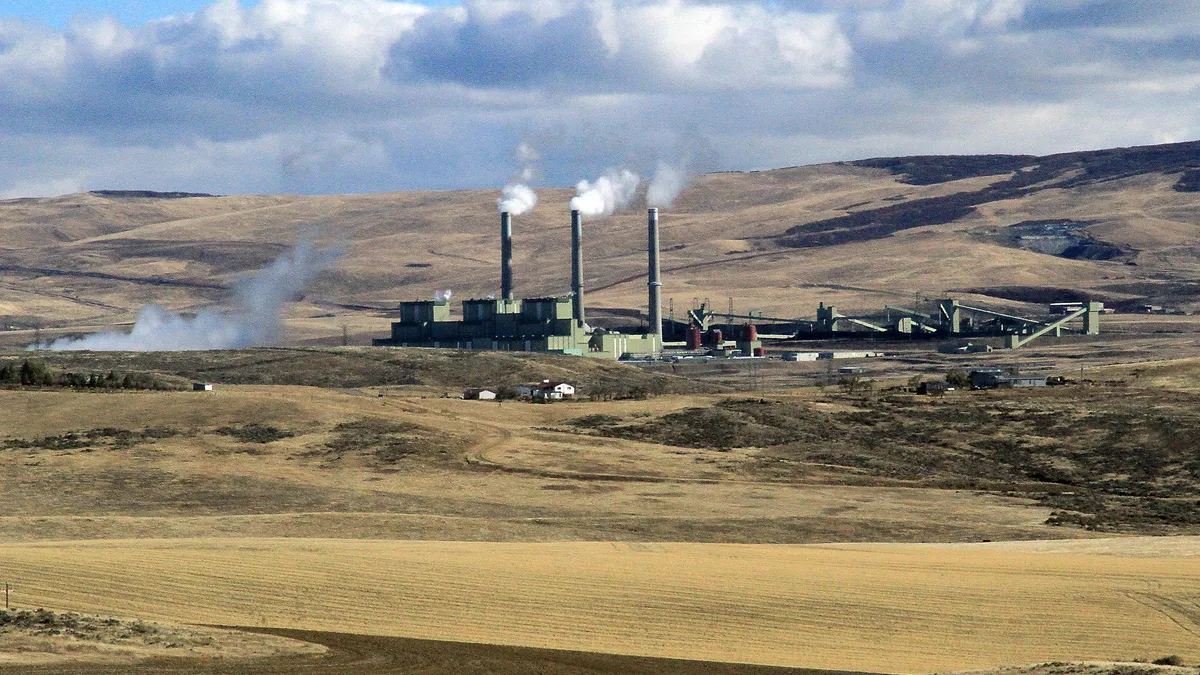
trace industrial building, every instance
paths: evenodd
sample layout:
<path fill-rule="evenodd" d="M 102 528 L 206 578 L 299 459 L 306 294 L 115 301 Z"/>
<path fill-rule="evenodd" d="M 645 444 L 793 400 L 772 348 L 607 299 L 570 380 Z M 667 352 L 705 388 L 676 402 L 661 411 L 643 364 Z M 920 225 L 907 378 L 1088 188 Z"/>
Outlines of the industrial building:
<path fill-rule="evenodd" d="M 448 299 L 422 300 L 401 303 L 389 337 L 372 341 L 377 346 L 387 346 L 549 352 L 614 359 L 658 357 L 665 347 L 720 356 L 764 357 L 763 340 L 823 340 L 843 338 L 919 339 L 1002 338 L 1006 347 L 1016 349 L 1045 335 L 1061 336 L 1065 333 L 1098 335 L 1104 304 L 1093 301 L 1077 301 L 1051 304 L 1048 317 L 1026 318 L 966 304 L 954 298 L 936 299 L 933 312 L 890 306 L 863 316 L 847 316 L 832 305 L 819 304 L 814 319 L 792 319 L 733 313 L 717 314 L 705 302 L 687 312 L 687 321 L 663 320 L 659 255 L 659 209 L 648 209 L 647 244 L 647 328 L 621 331 L 590 327 L 586 321 L 583 267 L 583 225 L 580 210 L 571 210 L 571 287 L 568 295 L 519 299 L 514 296 L 512 218 L 509 212 L 500 213 L 501 296 L 461 301 L 461 315 L 454 316 Z M 975 349 L 954 344 L 949 350 L 971 352 Z M 671 341 L 664 343 L 664 322 Z M 990 350 L 992 346 L 980 343 L 977 349 Z"/>
<path fill-rule="evenodd" d="M 472 299 L 461 302 L 461 318 L 453 318 L 448 300 L 424 300 L 401 303 L 398 320 L 392 324 L 390 338 L 373 340 L 375 346 L 395 346 L 517 351 L 540 351 L 615 359 L 630 356 L 652 356 L 662 351 L 661 287 L 659 257 L 658 209 L 648 210 L 648 298 L 649 330 L 644 334 L 630 334 L 591 329 L 586 322 L 583 275 L 582 218 L 578 210 L 571 210 L 571 293 L 565 296 L 517 299 L 514 293 L 512 267 L 512 227 L 510 213 L 501 213 L 501 293 L 499 298 Z"/>
<path fill-rule="evenodd" d="M 967 305 L 954 298 L 936 300 L 936 313 L 929 314 L 913 309 L 889 306 L 864 316 L 847 316 L 832 305 L 819 304 L 815 319 L 783 318 L 749 314 L 717 313 L 704 304 L 688 311 L 686 324 L 670 320 L 667 326 L 668 338 L 679 339 L 681 333 L 687 348 L 710 347 L 722 341 L 726 332 L 736 330 L 744 336 L 751 332 L 757 342 L 764 337 L 774 340 L 825 340 L 842 338 L 895 340 L 952 339 L 967 337 L 1001 337 L 1008 348 L 1016 349 L 1046 335 L 1058 337 L 1068 333 L 1095 335 L 1100 334 L 1100 316 L 1106 312 L 1101 302 L 1052 303 L 1048 317 L 1029 318 L 1002 313 L 989 309 Z M 972 352 L 977 350 L 954 345 L 947 350 Z M 977 349 L 990 351 L 991 347 L 981 344 Z"/>

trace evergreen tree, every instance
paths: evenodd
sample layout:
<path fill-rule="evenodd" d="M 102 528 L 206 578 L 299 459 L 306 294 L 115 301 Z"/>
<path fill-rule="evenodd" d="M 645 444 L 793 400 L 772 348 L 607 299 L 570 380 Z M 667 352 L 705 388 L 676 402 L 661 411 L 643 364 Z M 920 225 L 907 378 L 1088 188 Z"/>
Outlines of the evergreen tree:
<path fill-rule="evenodd" d="M 53 383 L 53 378 L 49 369 L 43 362 L 35 361 L 25 360 L 20 368 L 19 379 L 21 384 L 27 386 L 47 386 Z"/>

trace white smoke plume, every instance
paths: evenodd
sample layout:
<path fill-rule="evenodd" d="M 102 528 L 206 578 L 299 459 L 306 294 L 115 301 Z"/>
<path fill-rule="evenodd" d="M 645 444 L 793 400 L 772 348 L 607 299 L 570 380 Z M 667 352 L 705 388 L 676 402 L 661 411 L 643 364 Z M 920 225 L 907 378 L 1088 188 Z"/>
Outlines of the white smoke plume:
<path fill-rule="evenodd" d="M 534 190 L 523 184 L 511 184 L 505 186 L 502 191 L 502 196 L 496 201 L 499 212 L 507 212 L 514 216 L 521 215 L 533 210 L 539 200 Z"/>
<path fill-rule="evenodd" d="M 570 210 L 578 210 L 583 216 L 606 216 L 626 207 L 633 199 L 640 181 L 639 176 L 627 169 L 610 169 L 593 183 L 586 180 L 581 181 L 576 185 L 577 195 L 570 202 Z"/>
<path fill-rule="evenodd" d="M 435 300 L 441 302 L 439 301 L 444 301 L 449 302 L 453 295 L 452 289 L 445 289 L 447 290 L 435 291 Z"/>
<path fill-rule="evenodd" d="M 128 351 L 173 351 L 234 349 L 275 344 L 284 331 L 282 314 L 285 304 L 295 299 L 315 276 L 338 258 L 341 252 L 315 248 L 309 239 L 303 239 L 297 246 L 274 261 L 270 266 L 235 284 L 233 306 L 227 311 L 207 308 L 190 318 L 154 305 L 145 306 L 140 311 L 131 332 L 107 331 L 76 339 L 62 339 L 35 348 L 59 350 Z"/>
<path fill-rule="evenodd" d="M 536 150 L 526 142 L 522 142 L 516 149 L 516 158 L 521 167 L 515 177 L 503 188 L 501 197 L 497 199 L 497 207 L 500 212 L 507 212 L 515 216 L 524 214 L 534 210 L 539 200 L 534 190 L 527 185 L 536 175 L 535 164 L 540 158 Z"/>
<path fill-rule="evenodd" d="M 684 164 L 673 165 L 660 161 L 648 188 L 646 199 L 648 207 L 670 208 L 678 194 L 687 186 L 690 176 Z"/>

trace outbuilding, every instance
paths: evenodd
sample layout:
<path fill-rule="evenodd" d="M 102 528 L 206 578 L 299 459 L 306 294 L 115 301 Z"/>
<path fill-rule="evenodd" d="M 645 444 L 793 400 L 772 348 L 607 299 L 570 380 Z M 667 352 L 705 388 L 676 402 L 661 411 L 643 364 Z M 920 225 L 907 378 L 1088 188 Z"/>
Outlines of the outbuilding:
<path fill-rule="evenodd" d="M 930 381 L 926 382 L 922 382 L 918 385 L 917 392 L 922 395 L 941 395 L 946 393 L 950 388 L 949 384 L 944 381 Z"/>
<path fill-rule="evenodd" d="M 213 384 L 209 383 L 197 382 L 193 382 L 193 391 L 213 391 Z"/>
<path fill-rule="evenodd" d="M 789 351 L 782 354 L 781 359 L 784 361 L 794 362 L 809 361 L 816 361 L 821 354 L 818 352 L 799 352 Z"/>

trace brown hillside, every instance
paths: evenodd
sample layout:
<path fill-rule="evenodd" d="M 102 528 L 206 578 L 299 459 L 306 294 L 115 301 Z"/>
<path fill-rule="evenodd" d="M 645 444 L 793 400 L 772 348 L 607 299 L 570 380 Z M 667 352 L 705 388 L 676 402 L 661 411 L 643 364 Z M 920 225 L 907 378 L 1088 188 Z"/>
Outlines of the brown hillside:
<path fill-rule="evenodd" d="M 1200 144 L 1180 144 L 1047 157 L 903 158 L 697 177 L 663 218 L 665 293 L 679 314 L 696 299 L 708 298 L 722 310 L 731 296 L 737 311 L 754 309 L 785 316 L 811 316 L 818 300 L 857 310 L 911 301 L 913 294 L 987 295 L 1000 305 L 1043 300 L 1037 289 L 1078 289 L 1114 304 L 1149 302 L 1195 308 L 1200 297 L 1196 240 L 1200 210 L 1185 171 L 1200 164 Z M 457 297 L 488 295 L 499 287 L 498 238 L 493 190 L 362 195 L 185 197 L 93 193 L 0 202 L 0 322 L 12 328 L 85 329 L 128 321 L 148 301 L 184 310 L 219 302 L 231 280 L 270 261 L 309 227 L 347 251 L 335 270 L 324 275 L 292 313 L 293 338 L 340 337 L 344 324 L 356 344 L 387 332 L 384 310 L 405 299 L 428 297 L 437 289 L 452 288 Z M 644 213 L 639 209 L 586 224 L 585 270 L 593 307 L 642 309 L 644 302 Z M 567 189 L 542 189 L 537 210 L 515 220 L 517 290 L 527 296 L 564 293 L 569 279 Z M 1069 233 L 1078 245 L 1059 256 L 1029 250 L 1027 235 L 1047 226 Z M 997 292 L 997 287 L 1028 289 L 1021 294 Z"/>

